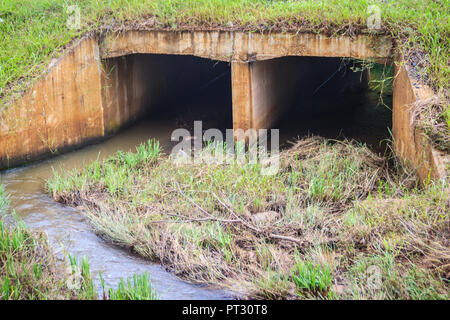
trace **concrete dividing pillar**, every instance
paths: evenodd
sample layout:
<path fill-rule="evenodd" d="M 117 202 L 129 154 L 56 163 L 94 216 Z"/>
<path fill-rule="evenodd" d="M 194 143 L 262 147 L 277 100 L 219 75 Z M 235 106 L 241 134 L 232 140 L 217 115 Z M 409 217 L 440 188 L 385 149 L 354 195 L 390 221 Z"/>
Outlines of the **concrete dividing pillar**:
<path fill-rule="evenodd" d="M 233 129 L 243 129 L 244 131 L 253 127 L 251 110 L 252 112 L 252 91 L 251 68 L 249 63 L 236 62 L 232 62 L 231 67 L 232 91 L 232 97 Z"/>
<path fill-rule="evenodd" d="M 253 128 L 258 129 L 265 128 L 269 129 L 274 125 L 281 115 L 294 105 L 300 103 L 303 98 L 305 77 L 307 77 L 311 69 L 300 60 L 284 59 L 271 59 L 250 64 L 252 87 L 251 86 L 252 98 L 252 109 L 251 111 Z"/>
<path fill-rule="evenodd" d="M 255 129 L 270 128 L 278 118 L 290 105 L 292 99 L 292 95 L 296 92 L 294 86 L 298 79 L 294 76 L 286 74 L 289 70 L 289 64 L 277 59 L 250 63 L 236 62 L 232 62 L 232 92 L 233 114 L 233 128 L 246 130 L 251 128 Z"/>

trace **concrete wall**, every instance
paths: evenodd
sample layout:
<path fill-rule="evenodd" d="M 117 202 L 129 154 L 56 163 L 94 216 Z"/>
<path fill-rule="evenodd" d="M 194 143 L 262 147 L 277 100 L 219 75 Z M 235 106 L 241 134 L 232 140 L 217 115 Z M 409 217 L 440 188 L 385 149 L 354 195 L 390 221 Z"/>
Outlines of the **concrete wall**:
<path fill-rule="evenodd" d="M 166 68 L 161 57 L 157 56 L 149 59 L 142 55 L 130 55 L 114 58 L 102 60 L 102 98 L 104 109 L 105 134 L 113 133 L 125 125 L 133 122 L 149 110 L 150 107 L 154 107 L 162 98 L 168 94 L 170 79 L 174 77 L 176 69 Z"/>
<path fill-rule="evenodd" d="M 185 102 L 197 93 L 197 90 L 209 81 L 220 75 L 223 70 L 223 66 L 215 67 L 216 62 L 191 56 L 148 54 L 133 54 L 114 58 L 102 59 L 102 97 L 104 112 L 105 133 L 109 134 L 134 121 L 143 115 L 157 108 L 171 107 L 171 105 L 181 101 Z"/>
<path fill-rule="evenodd" d="M 395 66 L 395 75 L 393 87 L 393 134 L 395 151 L 401 158 L 406 160 L 416 168 L 419 175 L 422 180 L 445 178 L 447 174 L 446 170 L 449 162 L 449 156 L 442 153 L 433 148 L 430 142 L 422 130 L 414 128 L 413 110 L 413 106 L 416 101 L 424 100 L 431 97 L 434 93 L 431 88 L 417 83 L 413 78 L 409 76 L 410 71 L 410 67 L 403 62 L 399 61 Z"/>
<path fill-rule="evenodd" d="M 87 142 L 103 135 L 103 112 L 100 91 L 100 80 L 98 48 L 96 39 L 84 38 L 77 43 L 75 48 L 71 50 L 60 59 L 53 62 L 48 73 L 18 100 L 1 112 L 0 119 L 0 168 L 12 166 L 44 156 L 56 151 L 61 151 Z"/>

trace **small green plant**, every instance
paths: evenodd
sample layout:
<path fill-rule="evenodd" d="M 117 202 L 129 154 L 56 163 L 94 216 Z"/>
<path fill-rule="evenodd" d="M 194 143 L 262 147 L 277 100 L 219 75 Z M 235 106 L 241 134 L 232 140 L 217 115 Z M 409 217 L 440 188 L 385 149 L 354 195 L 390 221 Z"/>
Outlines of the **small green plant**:
<path fill-rule="evenodd" d="M 150 276 L 148 273 L 144 273 L 141 275 L 133 275 L 133 279 L 127 278 L 126 281 L 122 278 L 121 278 L 117 289 L 106 289 L 105 286 L 104 279 L 100 273 L 100 278 L 101 284 L 103 288 L 103 294 L 105 299 L 116 300 L 157 300 L 158 298 L 155 285 L 152 284 Z"/>
<path fill-rule="evenodd" d="M 157 159 L 160 154 L 160 149 L 159 140 L 151 139 L 146 143 L 141 144 L 136 148 L 136 152 L 127 152 L 119 151 L 116 156 L 118 161 L 123 163 L 130 168 L 134 168 L 143 164 L 151 164 Z"/>
<path fill-rule="evenodd" d="M 328 265 L 324 265 L 314 264 L 308 261 L 298 261 L 291 273 L 292 279 L 298 289 L 298 293 L 301 297 L 310 293 L 316 296 L 326 297 L 330 288 L 332 284 L 332 276 L 331 269 Z"/>
<path fill-rule="evenodd" d="M 290 296 L 290 286 L 289 276 L 277 273 L 269 269 L 267 269 L 260 277 L 256 279 L 256 285 L 259 289 L 261 298 L 266 299 L 285 299 Z"/>
<path fill-rule="evenodd" d="M 94 286 L 90 271 L 90 266 L 88 261 L 84 256 L 81 261 L 77 261 L 76 257 L 69 254 L 68 253 L 68 257 L 71 268 L 71 275 L 66 283 L 67 286 L 69 280 L 72 284 L 71 289 L 77 292 L 82 299 L 92 299 L 96 297 L 95 287 Z"/>
<path fill-rule="evenodd" d="M 9 207 L 9 200 L 4 188 L 3 185 L 0 185 L 0 216 L 3 214 L 5 214 Z"/>

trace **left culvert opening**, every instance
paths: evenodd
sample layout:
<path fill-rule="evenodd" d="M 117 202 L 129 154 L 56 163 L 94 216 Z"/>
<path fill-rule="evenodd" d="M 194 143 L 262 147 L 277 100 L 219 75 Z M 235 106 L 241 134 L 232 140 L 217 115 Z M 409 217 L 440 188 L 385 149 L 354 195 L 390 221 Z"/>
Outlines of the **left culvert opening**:
<path fill-rule="evenodd" d="M 225 129 L 232 128 L 232 112 L 231 69 L 229 63 L 191 56 L 177 55 L 133 54 L 119 57 L 104 59 L 102 63 L 102 100 L 104 111 L 104 121 L 106 133 L 112 133 L 127 125 L 131 125 L 141 120 L 148 122 L 148 126 L 157 126 L 169 136 L 175 128 L 184 128 L 193 133 L 194 121 L 202 121 L 202 131 L 212 128 L 217 128 L 225 133 Z"/>

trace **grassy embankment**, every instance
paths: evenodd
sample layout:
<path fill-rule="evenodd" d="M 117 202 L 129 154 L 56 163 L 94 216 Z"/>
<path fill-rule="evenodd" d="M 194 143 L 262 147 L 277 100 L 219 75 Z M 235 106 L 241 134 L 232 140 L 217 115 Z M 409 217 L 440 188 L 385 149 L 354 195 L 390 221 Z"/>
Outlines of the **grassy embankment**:
<path fill-rule="evenodd" d="M 178 276 L 195 282 L 219 284 L 255 298 L 312 298 L 449 299 L 449 199 L 448 186 L 431 183 L 420 189 L 414 176 L 402 169 L 389 169 L 386 159 L 378 157 L 365 147 L 345 142 L 331 142 L 316 137 L 298 141 L 291 149 L 282 152 L 279 173 L 271 176 L 262 175 L 259 164 L 240 163 L 235 160 L 225 164 L 211 163 L 175 165 L 171 158 L 160 153 L 158 142 L 149 142 L 137 148 L 136 154 L 120 152 L 103 162 L 97 161 L 82 170 L 55 176 L 48 181 L 48 189 L 57 201 L 75 206 L 84 205 L 85 214 L 100 235 L 116 243 L 130 248 L 142 256 L 159 262 Z"/>
<path fill-rule="evenodd" d="M 434 88 L 438 97 L 420 110 L 424 113 L 422 125 L 441 149 L 450 150 L 448 127 L 450 120 L 449 96 L 450 68 L 448 62 L 450 58 L 450 4 L 448 0 L 413 0 L 380 2 L 375 0 L 313 0 L 291 1 L 247 0 L 118 0 L 5 0 L 0 3 L 0 42 L 2 46 L 0 52 L 0 107 L 7 105 L 42 75 L 51 59 L 58 56 L 71 41 L 89 32 L 99 34 L 106 30 L 120 30 L 128 28 L 181 30 L 198 28 L 211 29 L 261 31 L 287 31 L 350 35 L 369 32 L 367 22 L 372 11 L 368 11 L 369 5 L 376 5 L 380 8 L 381 26 L 380 34 L 388 34 L 398 41 L 399 50 L 414 66 L 417 76 Z M 69 29 L 66 22 L 74 17 L 67 9 L 71 4 L 80 7 L 81 24 L 79 29 Z"/>
<path fill-rule="evenodd" d="M 96 299 L 97 295 L 92 280 L 88 262 L 85 258 L 78 262 L 74 257 L 69 256 L 67 263 L 58 260 L 53 254 L 49 246 L 45 233 L 31 231 L 26 228 L 22 222 L 18 222 L 13 226 L 7 225 L 3 218 L 10 213 L 8 198 L 0 184 L 0 299 L 27 300 Z M 157 296 L 147 273 L 140 276 L 134 275 L 133 281 L 121 279 L 117 289 L 108 289 L 104 287 L 104 298 L 116 300 L 139 300 L 146 299 L 155 300 Z"/>

